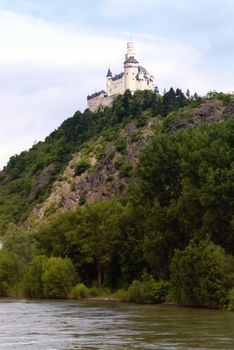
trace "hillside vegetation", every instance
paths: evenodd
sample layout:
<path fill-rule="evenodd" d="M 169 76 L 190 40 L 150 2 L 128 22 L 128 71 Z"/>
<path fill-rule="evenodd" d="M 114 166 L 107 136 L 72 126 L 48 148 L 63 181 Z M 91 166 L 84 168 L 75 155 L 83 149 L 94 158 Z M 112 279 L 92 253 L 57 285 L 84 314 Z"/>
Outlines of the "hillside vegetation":
<path fill-rule="evenodd" d="M 184 305 L 195 305 L 209 307 L 233 307 L 234 303 L 234 232 L 233 199 L 234 167 L 233 137 L 234 131 L 234 96 L 213 92 L 204 97 L 184 95 L 181 90 L 171 89 L 162 96 L 148 91 L 138 92 L 133 96 L 128 92 L 116 99 L 112 107 L 94 114 L 87 110 L 83 114 L 79 112 L 67 120 L 43 142 L 38 143 L 30 150 L 12 158 L 0 175 L 0 226 L 4 247 L 0 254 L 0 295 L 25 295 L 35 297 L 80 297 L 96 295 L 98 288 L 106 288 L 112 291 L 120 290 L 116 296 L 122 300 L 141 302 L 158 302 L 168 299 Z"/>

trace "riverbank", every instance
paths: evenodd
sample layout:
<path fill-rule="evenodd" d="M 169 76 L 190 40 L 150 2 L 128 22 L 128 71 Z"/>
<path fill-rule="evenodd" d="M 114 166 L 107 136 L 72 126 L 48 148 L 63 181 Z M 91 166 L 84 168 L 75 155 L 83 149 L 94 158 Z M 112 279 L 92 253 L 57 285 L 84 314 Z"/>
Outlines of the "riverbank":
<path fill-rule="evenodd" d="M 42 295 L 29 295 L 24 293 L 19 289 L 12 290 L 8 296 L 0 297 L 0 300 L 9 299 L 13 298 L 17 300 L 43 300 L 46 302 L 53 300 L 66 300 L 84 302 L 113 303 L 118 304 L 123 303 L 127 304 L 150 305 L 169 305 L 177 307 L 176 306 L 194 309 L 194 308 L 226 311 L 234 311 L 234 296 L 232 292 L 228 295 L 227 302 L 221 307 L 207 307 L 203 305 L 193 304 L 187 304 L 177 303 L 171 299 L 170 292 L 169 283 L 164 281 L 157 282 L 150 278 L 147 283 L 135 280 L 127 289 L 120 289 L 113 292 L 107 288 L 91 287 L 86 287 L 83 283 L 79 283 L 74 287 L 65 295 L 47 297 Z"/>

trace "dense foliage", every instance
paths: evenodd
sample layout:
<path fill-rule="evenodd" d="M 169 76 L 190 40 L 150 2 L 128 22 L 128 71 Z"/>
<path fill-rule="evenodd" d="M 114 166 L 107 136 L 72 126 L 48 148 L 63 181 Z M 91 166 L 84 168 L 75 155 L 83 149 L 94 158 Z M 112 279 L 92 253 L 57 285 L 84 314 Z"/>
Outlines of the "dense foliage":
<path fill-rule="evenodd" d="M 162 96 L 156 92 L 136 92 L 133 97 L 127 90 L 124 96 L 119 96 L 111 107 L 97 113 L 86 111 L 82 114 L 78 112 L 65 122 L 42 143 L 37 144 L 29 151 L 12 158 L 0 176 L 0 218 L 4 247 L 0 254 L 0 295 L 26 295 L 32 297 L 62 298 L 67 296 L 81 298 L 98 294 L 96 287 L 114 291 L 120 288 L 119 297 L 124 300 L 139 302 L 161 302 L 168 298 L 181 304 L 211 307 L 223 307 L 228 304 L 229 310 L 233 309 L 234 270 L 233 266 L 234 246 L 234 199 L 233 187 L 234 179 L 234 154 L 233 149 L 234 117 L 229 117 L 221 123 L 201 124 L 173 131 L 168 128 L 178 110 L 190 119 L 193 108 L 203 101 L 199 96 L 183 95 L 181 90 L 171 89 Z M 51 185 L 72 155 L 88 140 L 101 134 L 106 140 L 113 141 L 120 155 L 126 154 L 126 140 L 116 138 L 116 132 L 133 119 L 139 128 L 151 118 L 158 118 L 161 122 L 156 124 L 150 144 L 141 155 L 137 169 L 134 174 L 136 182 L 129 187 L 127 196 L 100 202 L 50 217 L 29 232 L 25 227 L 8 223 L 23 223 L 32 207 L 48 195 Z M 80 158 L 74 166 L 76 174 L 80 175 L 91 166 L 87 158 Z M 230 95 L 213 93 L 206 96 L 206 100 L 219 99 L 225 105 L 231 101 Z M 119 167 L 126 178 L 132 170 L 119 160 Z M 104 151 L 101 144 L 96 148 L 100 159 Z"/>
<path fill-rule="evenodd" d="M 192 240 L 189 244 L 183 251 L 177 250 L 175 253 L 171 263 L 171 277 L 170 281 L 172 298 L 179 303 L 186 305 L 213 307 L 219 307 L 225 305 L 227 294 L 234 282 L 234 271 L 233 266 L 234 258 L 226 255 L 224 249 L 216 245 L 207 238 L 198 242 Z"/>
<path fill-rule="evenodd" d="M 147 91 L 137 91 L 133 97 L 128 90 L 123 96 L 118 96 L 111 107 L 97 113 L 92 113 L 87 109 L 84 113 L 76 112 L 73 117 L 69 118 L 63 122 L 61 126 L 47 137 L 44 142 L 40 142 L 34 145 L 29 151 L 25 151 L 18 155 L 11 157 L 7 165 L 0 174 L 0 235 L 5 233 L 7 226 L 10 222 L 21 223 L 26 220 L 30 212 L 35 205 L 45 199 L 48 195 L 54 182 L 59 176 L 73 153 L 78 151 L 85 142 L 101 134 L 108 139 L 115 138 L 117 130 L 121 129 L 122 126 L 132 119 L 137 121 L 138 126 L 142 126 L 151 115 L 155 116 L 159 114 L 165 115 L 164 106 L 170 109 L 177 109 L 188 102 L 181 90 L 177 89 L 175 94 L 174 89 L 170 89 L 170 95 L 174 96 L 168 100 L 167 93 L 162 97 L 155 92 Z M 82 169 L 87 169 L 88 165 L 84 160 L 82 164 L 78 165 L 77 174 L 82 173 Z"/>
<path fill-rule="evenodd" d="M 167 265 L 164 261 L 170 261 L 175 248 L 184 248 L 192 237 L 203 239 L 208 233 L 214 242 L 225 248 L 228 253 L 234 254 L 234 236 L 233 229 L 234 195 L 233 191 L 234 175 L 234 158 L 233 145 L 234 119 L 230 118 L 223 123 L 210 125 L 200 125 L 195 128 L 190 128 L 169 134 L 163 132 L 157 134 L 142 157 L 140 167 L 140 190 L 136 196 L 136 200 L 146 214 L 145 247 L 145 258 L 155 270 L 167 273 Z"/>

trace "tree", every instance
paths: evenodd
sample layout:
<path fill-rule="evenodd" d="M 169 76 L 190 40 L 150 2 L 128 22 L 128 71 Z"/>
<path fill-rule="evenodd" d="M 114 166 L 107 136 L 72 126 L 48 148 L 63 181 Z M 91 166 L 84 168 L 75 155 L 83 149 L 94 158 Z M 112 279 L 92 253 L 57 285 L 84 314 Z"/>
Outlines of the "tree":
<path fill-rule="evenodd" d="M 14 293 L 14 289 L 20 280 L 22 276 L 22 267 L 18 260 L 16 256 L 13 252 L 8 252 L 4 250 L 3 249 L 0 253 L 0 296 L 9 296 Z"/>
<path fill-rule="evenodd" d="M 187 102 L 187 100 L 184 94 L 181 89 L 178 89 L 177 87 L 175 94 L 175 96 L 177 108 L 180 108 L 186 106 Z"/>
<path fill-rule="evenodd" d="M 48 258 L 45 256 L 35 256 L 32 260 L 30 265 L 25 275 L 23 283 L 23 289 L 27 296 L 35 298 L 40 298 L 44 297 L 44 292 L 43 285 L 42 276 L 45 271 L 46 261 L 47 263 Z"/>
<path fill-rule="evenodd" d="M 160 95 L 158 86 L 155 86 L 154 91 L 155 95 L 158 96 Z"/>
<path fill-rule="evenodd" d="M 176 101 L 176 95 L 174 90 L 171 86 L 170 90 L 163 95 L 162 107 L 163 111 L 162 109 L 163 116 L 167 116 L 170 112 L 174 110 Z"/>
<path fill-rule="evenodd" d="M 204 240 L 197 242 L 193 239 L 183 251 L 177 249 L 170 265 L 171 275 L 170 281 L 171 289 L 171 295 L 173 300 L 180 304 L 187 305 L 210 307 L 214 308 L 221 307 L 225 304 L 228 291 L 230 290 L 234 282 L 233 278 L 234 276 L 233 259 L 225 253 L 224 249 L 219 246 L 214 244 L 209 238 L 204 239 Z"/>
<path fill-rule="evenodd" d="M 100 286 L 104 284 L 115 288 L 120 286 L 123 281 L 127 284 L 132 281 L 132 278 L 138 278 L 143 267 L 142 244 L 143 237 L 140 228 L 140 217 L 139 213 L 134 213 L 130 205 L 124 205 L 118 200 L 104 201 L 68 212 L 59 215 L 38 230 L 37 237 L 40 253 L 49 256 L 58 256 L 70 258 L 74 264 L 81 280 L 87 285 L 96 283 Z"/>
<path fill-rule="evenodd" d="M 187 99 L 190 100 L 190 91 L 191 90 L 187 89 L 186 94 Z"/>
<path fill-rule="evenodd" d="M 148 225 L 150 231 L 145 235 L 154 237 L 155 244 L 162 234 L 165 243 L 165 236 L 169 238 L 170 246 L 174 248 L 184 248 L 192 237 L 197 236 L 201 239 L 208 233 L 214 242 L 222 246 L 229 253 L 234 254 L 233 213 L 234 208 L 233 181 L 233 170 L 234 158 L 233 145 L 234 119 L 231 118 L 222 123 L 211 125 L 201 125 L 197 127 L 180 130 L 174 133 L 167 134 L 158 132 L 140 158 L 138 177 L 140 178 L 137 197 L 146 205 L 154 207 L 157 202 L 158 209 L 162 214 L 158 220 L 157 212 L 151 220 L 151 209 L 147 218 L 154 224 Z M 167 252 L 171 250 L 165 247 Z"/>
<path fill-rule="evenodd" d="M 89 252 L 90 261 L 94 264 L 95 267 L 98 286 L 102 285 L 104 281 L 104 276 L 108 274 L 112 267 L 113 248 L 119 231 L 118 228 L 118 223 L 121 219 L 121 215 L 123 211 L 123 206 L 117 201 L 105 201 L 107 202 L 102 202 L 86 207 L 83 213 L 84 217 L 84 223 L 83 232 L 81 236 L 78 240 L 82 237 L 81 252 L 84 249 Z"/>
<path fill-rule="evenodd" d="M 14 252 L 18 259 L 24 264 L 28 263 L 30 261 L 35 250 L 34 243 L 34 239 L 32 234 L 28 231 L 18 227 L 18 226 L 12 223 L 10 223 L 8 227 L 7 231 L 3 238 L 3 243 L 4 249 L 10 252 Z"/>

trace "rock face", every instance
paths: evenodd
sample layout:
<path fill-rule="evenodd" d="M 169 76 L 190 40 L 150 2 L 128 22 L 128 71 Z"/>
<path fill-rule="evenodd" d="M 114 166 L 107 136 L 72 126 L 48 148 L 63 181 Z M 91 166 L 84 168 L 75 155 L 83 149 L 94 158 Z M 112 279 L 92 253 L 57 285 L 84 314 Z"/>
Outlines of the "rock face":
<path fill-rule="evenodd" d="M 226 118 L 232 115 L 234 115 L 234 101 L 232 101 L 232 103 L 231 101 L 225 109 L 224 108 L 223 114 L 224 118 Z"/>
<path fill-rule="evenodd" d="M 28 197 L 29 200 L 33 200 L 38 192 L 39 191 L 45 186 L 48 184 L 51 178 L 53 170 L 55 169 L 55 164 L 51 164 L 43 170 L 38 177 L 35 185 L 30 193 Z"/>
<path fill-rule="evenodd" d="M 193 115 L 193 121 L 195 124 L 203 122 L 218 122 L 224 120 L 223 111 L 223 104 L 222 102 L 218 100 L 213 100 L 215 101 L 208 101 L 202 104 L 195 109 Z"/>
<path fill-rule="evenodd" d="M 92 150 L 85 153 L 82 149 L 79 153 L 73 155 L 73 157 L 58 180 L 54 184 L 50 196 L 33 210 L 31 217 L 37 219 L 48 216 L 54 213 L 67 211 L 76 207 L 125 194 L 128 192 L 128 185 L 136 180 L 136 176 L 134 172 L 138 162 L 140 152 L 146 148 L 149 143 L 151 137 L 155 132 L 153 130 L 155 118 L 150 121 L 145 127 L 140 129 L 132 122 L 126 125 L 118 134 L 113 141 L 95 140 L 88 148 Z M 219 100 L 205 101 L 199 106 L 191 110 L 182 110 L 177 113 L 167 127 L 168 131 L 174 131 L 201 123 L 206 123 L 221 122 L 226 118 L 234 114 L 234 100 L 226 106 Z M 49 181 L 54 165 L 52 164 L 41 173 L 35 187 L 34 192 L 30 193 L 32 199 L 35 193 Z M 75 169 L 77 164 L 85 155 L 91 166 L 78 176 Z M 103 151 L 99 154 L 95 153 L 96 146 L 103 147 Z"/>
<path fill-rule="evenodd" d="M 170 131 L 181 129 L 186 127 L 200 123 L 208 123 L 221 122 L 230 116 L 234 114 L 234 101 L 230 102 L 225 108 L 222 101 L 218 100 L 213 100 L 211 101 L 207 101 L 203 103 L 194 109 L 190 118 L 188 118 L 186 112 L 184 117 L 180 111 L 176 116 L 175 120 L 174 120 L 169 124 L 168 129 Z"/>
<path fill-rule="evenodd" d="M 137 164 L 140 152 L 147 147 L 150 137 L 153 135 L 152 122 L 140 130 L 136 127 L 134 123 L 129 123 L 119 134 L 117 138 L 123 140 L 125 145 L 125 149 L 121 151 L 116 146 L 116 140 L 111 142 L 107 142 L 102 157 L 99 159 L 91 153 L 89 156 L 91 167 L 79 176 L 75 176 L 75 169 L 74 165 L 82 158 L 82 152 L 75 154 L 63 173 L 63 175 L 54 185 L 51 193 L 44 203 L 34 209 L 33 214 L 34 218 L 41 218 L 52 213 L 58 212 L 62 212 L 87 204 L 101 200 L 115 197 L 119 195 L 123 195 L 127 193 L 127 189 L 128 183 L 134 181 L 134 169 Z"/>

